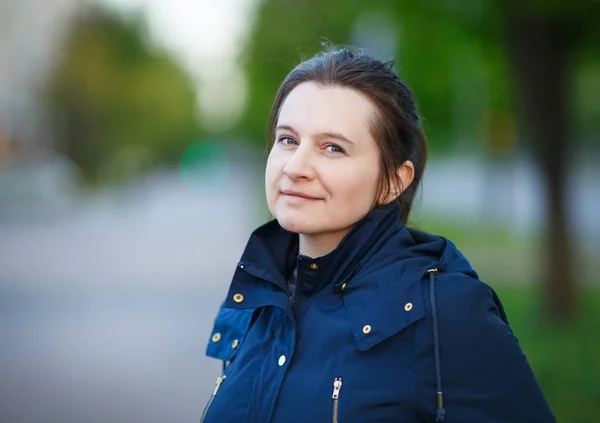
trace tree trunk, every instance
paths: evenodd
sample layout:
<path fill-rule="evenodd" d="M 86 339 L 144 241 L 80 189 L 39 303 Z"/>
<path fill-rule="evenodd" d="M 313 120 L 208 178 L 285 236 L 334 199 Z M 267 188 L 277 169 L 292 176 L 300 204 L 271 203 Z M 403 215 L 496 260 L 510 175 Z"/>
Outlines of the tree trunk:
<path fill-rule="evenodd" d="M 525 119 L 531 134 L 534 157 L 541 171 L 546 192 L 547 217 L 545 234 L 543 238 L 545 255 L 544 280 L 542 299 L 544 317 L 554 322 L 564 322 L 574 315 L 575 307 L 575 284 L 573 279 L 570 235 L 565 198 L 569 155 L 567 138 L 566 89 L 566 80 L 568 68 L 568 31 L 562 23 L 549 17 L 538 16 L 534 18 L 516 17 L 509 20 L 508 31 L 509 54 L 512 60 L 519 89 L 519 96 L 522 101 Z"/>

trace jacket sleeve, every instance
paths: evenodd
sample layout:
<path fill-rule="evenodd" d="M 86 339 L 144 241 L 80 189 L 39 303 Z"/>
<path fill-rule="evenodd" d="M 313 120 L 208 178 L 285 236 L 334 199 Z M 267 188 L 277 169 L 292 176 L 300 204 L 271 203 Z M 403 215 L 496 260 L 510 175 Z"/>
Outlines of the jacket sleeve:
<path fill-rule="evenodd" d="M 477 423 L 556 423 L 555 419 L 544 397 L 517 339 L 510 328 L 502 306 L 497 296 L 491 288 L 478 280 L 465 277 L 455 278 L 445 278 L 441 275 L 435 282 L 437 317 L 439 331 L 440 373 L 445 413 L 444 423 L 472 422 Z M 437 391 L 434 360 L 429 358 L 425 360 L 427 368 L 421 374 L 428 378 L 421 386 L 435 395 L 421 395 L 428 421 L 436 421 L 435 391 Z M 427 343 L 431 349 L 429 357 L 435 356 L 432 343 Z M 430 312 L 428 322 L 431 328 L 433 324 Z M 433 338 L 433 330 L 428 337 Z"/>

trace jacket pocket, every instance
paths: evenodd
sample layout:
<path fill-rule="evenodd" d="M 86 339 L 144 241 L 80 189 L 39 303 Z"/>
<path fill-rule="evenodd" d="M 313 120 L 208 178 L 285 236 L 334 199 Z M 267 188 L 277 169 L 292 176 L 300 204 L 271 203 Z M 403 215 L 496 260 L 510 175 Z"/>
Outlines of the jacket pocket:
<path fill-rule="evenodd" d="M 338 418 L 339 414 L 339 398 L 342 385 L 342 377 L 335 377 L 333 384 L 332 400 L 331 415 L 331 423 L 337 423 L 339 422 Z"/>
<path fill-rule="evenodd" d="M 219 390 L 221 385 L 227 376 L 223 375 L 219 377 L 218 377 L 213 391 L 207 403 L 204 408 L 200 421 L 200 423 L 203 423 L 206 417 L 206 415 Z"/>

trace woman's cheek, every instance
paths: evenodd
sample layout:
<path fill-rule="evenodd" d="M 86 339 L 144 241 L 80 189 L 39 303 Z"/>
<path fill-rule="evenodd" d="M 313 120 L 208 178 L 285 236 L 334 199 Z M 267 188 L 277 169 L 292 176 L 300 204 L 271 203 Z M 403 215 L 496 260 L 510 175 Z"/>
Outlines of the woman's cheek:
<path fill-rule="evenodd" d="M 373 175 L 367 172 L 359 174 L 355 173 L 347 176 L 340 186 L 343 186 L 344 198 L 345 202 L 361 209 L 366 208 L 368 210 L 373 202 L 376 190 L 376 180 L 374 180 Z"/>

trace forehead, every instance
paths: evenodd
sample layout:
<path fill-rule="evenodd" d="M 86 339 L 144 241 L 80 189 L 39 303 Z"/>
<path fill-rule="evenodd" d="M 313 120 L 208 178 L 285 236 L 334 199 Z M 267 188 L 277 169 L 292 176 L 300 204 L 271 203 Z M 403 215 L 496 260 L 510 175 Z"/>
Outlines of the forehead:
<path fill-rule="evenodd" d="M 354 141 L 371 138 L 369 131 L 370 123 L 375 113 L 375 109 L 369 99 L 359 92 L 350 88 L 340 87 L 326 87 L 313 82 L 307 82 L 299 85 L 292 90 L 284 102 L 279 113 L 278 125 L 289 125 L 303 134 L 322 132 L 333 132 L 340 133 Z"/>

